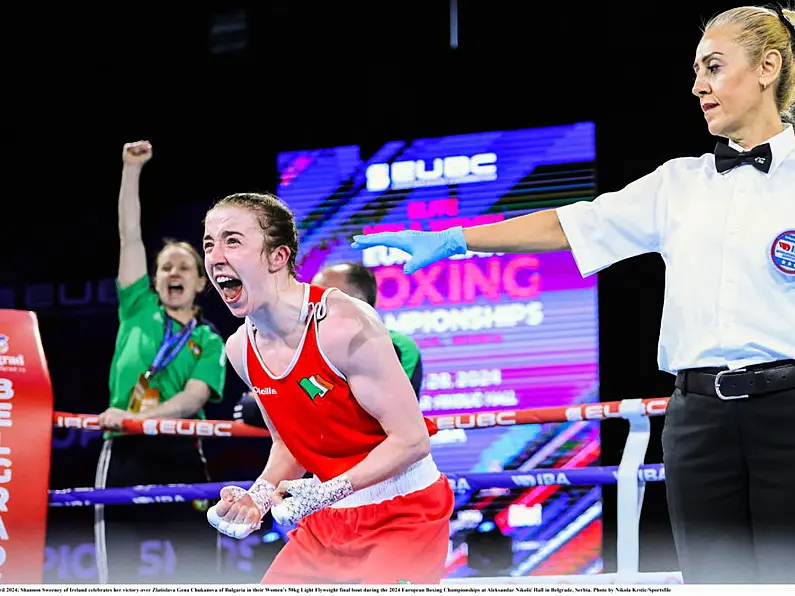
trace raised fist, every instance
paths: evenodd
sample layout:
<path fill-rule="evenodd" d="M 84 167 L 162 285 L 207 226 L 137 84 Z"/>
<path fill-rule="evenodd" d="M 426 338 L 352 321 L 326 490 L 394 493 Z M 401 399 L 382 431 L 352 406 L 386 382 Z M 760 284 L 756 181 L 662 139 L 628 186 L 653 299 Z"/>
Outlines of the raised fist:
<path fill-rule="evenodd" d="M 152 145 L 147 141 L 139 141 L 137 142 L 125 144 L 123 148 L 123 163 L 130 165 L 143 165 L 151 159 L 152 155 Z"/>

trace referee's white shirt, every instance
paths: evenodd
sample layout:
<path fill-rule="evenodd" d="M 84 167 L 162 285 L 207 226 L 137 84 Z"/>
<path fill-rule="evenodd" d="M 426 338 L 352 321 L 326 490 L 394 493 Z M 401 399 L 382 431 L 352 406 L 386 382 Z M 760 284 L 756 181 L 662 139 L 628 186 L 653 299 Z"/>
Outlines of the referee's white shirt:
<path fill-rule="evenodd" d="M 586 277 L 626 258 L 649 252 L 660 253 L 666 265 L 665 295 L 658 351 L 659 369 L 673 373 L 690 368 L 727 366 L 731 369 L 775 360 L 795 358 L 795 276 L 778 270 L 771 256 L 771 246 L 780 233 L 795 229 L 795 133 L 790 126 L 770 140 L 773 162 L 767 174 L 746 163 L 722 174 L 716 171 L 714 154 L 674 159 L 619 191 L 601 195 L 592 202 L 583 201 L 556 209 L 581 274 Z M 733 149 L 743 149 L 731 142 Z"/>

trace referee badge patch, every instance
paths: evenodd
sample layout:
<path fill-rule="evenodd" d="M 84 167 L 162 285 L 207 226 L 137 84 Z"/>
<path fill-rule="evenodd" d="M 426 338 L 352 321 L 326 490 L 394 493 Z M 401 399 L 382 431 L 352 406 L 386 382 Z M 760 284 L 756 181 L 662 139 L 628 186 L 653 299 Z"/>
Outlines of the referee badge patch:
<path fill-rule="evenodd" d="M 781 272 L 787 275 L 795 276 L 795 230 L 791 229 L 779 234 L 772 243 L 770 251 L 771 259 L 774 266 Z"/>

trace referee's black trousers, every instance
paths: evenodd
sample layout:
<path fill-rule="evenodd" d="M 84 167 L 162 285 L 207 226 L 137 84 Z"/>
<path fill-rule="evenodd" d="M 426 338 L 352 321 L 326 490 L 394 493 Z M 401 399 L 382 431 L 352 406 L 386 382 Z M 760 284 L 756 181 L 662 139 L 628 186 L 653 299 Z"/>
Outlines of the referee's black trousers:
<path fill-rule="evenodd" d="M 668 505 L 680 567 L 686 583 L 725 583 L 736 584 L 773 583 L 786 584 L 795 583 L 795 389 L 725 401 L 715 397 L 677 390 L 668 404 L 662 437 Z"/>

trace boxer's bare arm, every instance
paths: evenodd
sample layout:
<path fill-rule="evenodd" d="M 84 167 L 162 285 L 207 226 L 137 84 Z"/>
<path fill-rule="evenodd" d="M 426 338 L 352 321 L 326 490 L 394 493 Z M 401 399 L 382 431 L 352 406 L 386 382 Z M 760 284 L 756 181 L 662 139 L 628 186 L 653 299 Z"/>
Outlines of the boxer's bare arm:
<path fill-rule="evenodd" d="M 341 292 L 332 292 L 328 297 L 328 315 L 320 324 L 319 342 L 324 352 L 337 369 L 344 374 L 353 394 L 361 406 L 380 423 L 387 436 L 369 455 L 346 474 L 353 489 L 359 490 L 380 482 L 404 470 L 410 465 L 426 456 L 430 450 L 429 434 L 412 387 L 397 357 L 391 338 L 376 311 L 366 303 L 351 298 Z"/>
<path fill-rule="evenodd" d="M 282 480 L 291 480 L 300 478 L 304 475 L 306 471 L 297 461 L 291 453 L 276 430 L 267 414 L 263 412 L 263 417 L 266 425 L 271 435 L 273 441 L 270 453 L 264 469 L 257 480 L 268 482 L 276 487 Z"/>
<path fill-rule="evenodd" d="M 262 415 L 272 439 L 272 447 L 265 467 L 258 480 L 266 481 L 276 486 L 283 480 L 290 480 L 301 478 L 307 471 L 298 463 L 285 444 L 265 411 L 261 408 Z M 243 325 L 226 340 L 226 351 L 228 360 L 240 378 L 252 389 L 244 367 L 242 354 L 247 341 L 245 326 Z"/>
<path fill-rule="evenodd" d="M 147 141 L 125 144 L 123 148 L 123 166 L 118 205 L 120 248 L 118 279 L 119 285 L 123 288 L 129 286 L 147 274 L 146 254 L 141 231 L 141 211 L 139 193 L 139 180 L 142 167 L 152 157 L 152 147 Z"/>

